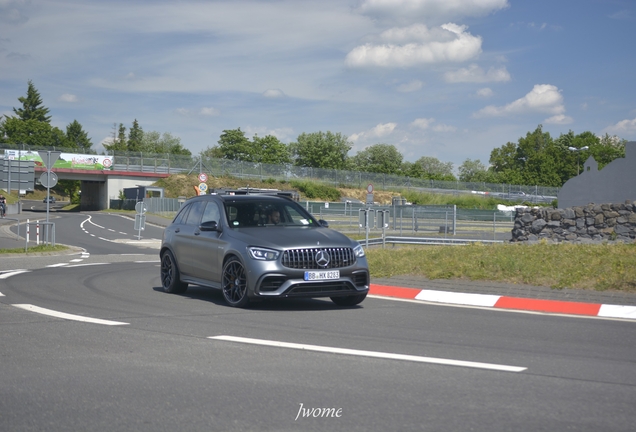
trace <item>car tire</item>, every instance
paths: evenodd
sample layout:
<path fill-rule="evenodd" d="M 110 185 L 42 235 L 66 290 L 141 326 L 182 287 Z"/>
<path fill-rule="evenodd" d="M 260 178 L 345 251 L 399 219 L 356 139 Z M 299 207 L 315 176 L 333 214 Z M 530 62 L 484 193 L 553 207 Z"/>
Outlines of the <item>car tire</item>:
<path fill-rule="evenodd" d="M 170 251 L 166 251 L 162 256 L 161 261 L 161 281 L 164 291 L 168 293 L 178 294 L 183 293 L 187 290 L 188 284 L 181 281 L 180 278 L 180 273 L 175 259 L 173 255 Z"/>
<path fill-rule="evenodd" d="M 232 256 L 225 264 L 223 268 L 222 287 L 223 296 L 228 304 L 233 307 L 242 308 L 248 306 L 249 300 L 247 290 L 247 279 L 244 266 L 238 258 Z"/>
<path fill-rule="evenodd" d="M 360 303 L 366 298 L 367 294 L 365 292 L 364 294 L 354 295 L 349 296 L 331 297 L 331 299 L 336 305 L 341 306 L 354 306 Z"/>

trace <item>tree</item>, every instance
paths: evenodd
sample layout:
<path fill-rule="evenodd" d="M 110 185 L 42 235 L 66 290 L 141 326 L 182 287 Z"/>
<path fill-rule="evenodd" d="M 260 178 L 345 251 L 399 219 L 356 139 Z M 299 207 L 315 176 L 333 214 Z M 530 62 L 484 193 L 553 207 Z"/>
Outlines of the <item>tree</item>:
<path fill-rule="evenodd" d="M 296 142 L 290 144 L 290 149 L 295 166 L 331 169 L 346 169 L 348 165 L 347 155 L 352 145 L 345 136 L 340 133 L 333 133 L 329 131 L 327 132 L 303 133 L 299 135 Z"/>
<path fill-rule="evenodd" d="M 548 133 L 542 131 L 542 125 L 540 125 L 532 132 L 528 132 L 525 137 L 520 137 L 517 144 L 509 142 L 500 148 L 492 150 L 490 158 L 491 169 L 503 183 L 533 185 L 554 186 L 559 188 L 563 183 L 560 173 L 563 166 L 563 149 L 561 144 L 555 142 Z"/>
<path fill-rule="evenodd" d="M 438 158 L 433 157 L 424 156 L 415 161 L 414 166 L 410 168 L 410 173 L 419 175 L 412 175 L 412 176 L 421 178 L 445 181 L 455 181 L 456 179 L 453 173 L 453 162 L 441 162 Z"/>
<path fill-rule="evenodd" d="M 47 116 L 49 109 L 42 106 L 42 100 L 39 93 L 35 88 L 35 87 L 30 79 L 28 82 L 27 97 L 19 97 L 18 99 L 22 104 L 22 108 L 13 108 L 13 110 L 20 120 L 35 120 L 49 124 L 51 116 Z"/>
<path fill-rule="evenodd" d="M 37 147 L 66 146 L 66 139 L 64 133 L 58 128 L 52 127 L 49 123 L 32 119 L 30 120 L 22 120 L 17 117 L 6 117 L 0 125 L 0 136 L 5 144 L 34 146 Z"/>
<path fill-rule="evenodd" d="M 162 134 L 156 131 L 151 131 L 149 132 L 144 132 L 140 151 L 145 153 L 168 154 L 185 155 L 190 156 L 191 152 L 183 147 L 178 137 L 174 137 L 169 133 L 166 132 Z"/>
<path fill-rule="evenodd" d="M 120 122 L 117 134 L 113 136 L 113 140 L 111 144 L 103 144 L 104 148 L 108 151 L 127 151 L 128 149 L 127 144 L 126 129 L 124 125 Z"/>
<path fill-rule="evenodd" d="M 356 170 L 368 172 L 390 174 L 399 174 L 401 170 L 403 157 L 394 145 L 384 144 L 375 144 L 364 149 L 351 158 L 351 164 Z"/>
<path fill-rule="evenodd" d="M 240 126 L 238 129 L 232 130 L 224 130 L 218 142 L 219 146 L 219 151 L 223 159 L 229 159 L 229 160 L 253 162 L 253 149 L 252 144 L 249 139 L 245 137 L 245 132 L 241 131 Z"/>
<path fill-rule="evenodd" d="M 139 125 L 137 119 L 133 120 L 133 125 L 130 130 L 127 143 L 128 151 L 133 152 L 140 152 L 142 147 L 143 133 L 144 135 L 143 129 Z"/>
<path fill-rule="evenodd" d="M 487 182 L 492 183 L 495 177 L 494 173 L 488 171 L 487 167 L 478 159 L 476 160 L 466 159 L 460 166 L 458 169 L 459 173 L 459 180 L 463 182 Z"/>
<path fill-rule="evenodd" d="M 76 119 L 73 122 L 66 126 L 66 139 L 68 147 L 72 147 L 80 150 L 84 152 L 88 152 L 92 146 L 92 143 L 86 132 L 83 129 L 80 123 Z"/>
<path fill-rule="evenodd" d="M 208 146 L 205 150 L 201 152 L 201 156 L 204 158 L 222 159 L 223 158 L 223 154 L 219 146 L 211 146 L 213 147 Z"/>
<path fill-rule="evenodd" d="M 287 164 L 291 162 L 291 158 L 288 147 L 271 134 L 261 138 L 256 135 L 254 135 L 252 143 L 253 143 L 252 147 L 257 156 L 258 162 L 269 164 Z"/>

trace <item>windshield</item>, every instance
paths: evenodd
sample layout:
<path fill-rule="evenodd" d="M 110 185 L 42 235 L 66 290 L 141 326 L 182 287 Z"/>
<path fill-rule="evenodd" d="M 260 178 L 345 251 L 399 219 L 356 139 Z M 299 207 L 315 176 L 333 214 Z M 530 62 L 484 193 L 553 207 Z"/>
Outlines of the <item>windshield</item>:
<path fill-rule="evenodd" d="M 301 207 L 292 202 L 283 202 L 261 201 L 253 200 L 255 201 L 233 202 L 226 202 L 225 208 L 227 219 L 231 228 L 253 227 L 284 226 L 319 226 L 314 218 Z"/>

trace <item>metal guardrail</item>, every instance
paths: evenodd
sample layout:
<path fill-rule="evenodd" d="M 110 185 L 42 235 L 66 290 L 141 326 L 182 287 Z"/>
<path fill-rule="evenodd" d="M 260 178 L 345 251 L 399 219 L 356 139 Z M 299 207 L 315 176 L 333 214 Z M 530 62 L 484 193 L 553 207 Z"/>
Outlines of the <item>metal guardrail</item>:
<path fill-rule="evenodd" d="M 414 237 L 391 236 L 387 236 L 383 238 L 371 238 L 364 242 L 366 247 L 381 245 L 385 247 L 386 243 L 392 244 L 421 245 L 467 245 L 473 243 L 480 243 L 491 244 L 504 243 L 504 240 L 481 240 L 469 239 L 447 238 Z"/>

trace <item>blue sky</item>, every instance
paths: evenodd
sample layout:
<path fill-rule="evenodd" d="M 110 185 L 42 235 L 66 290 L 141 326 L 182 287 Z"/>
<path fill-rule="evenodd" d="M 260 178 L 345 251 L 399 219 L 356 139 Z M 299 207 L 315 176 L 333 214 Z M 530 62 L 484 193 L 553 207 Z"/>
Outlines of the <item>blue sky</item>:
<path fill-rule="evenodd" d="M 0 114 L 12 115 L 32 79 L 52 117 L 52 124 L 63 129 L 75 119 L 83 125 L 97 149 L 113 135 L 113 125 L 122 123 L 129 128 L 135 118 L 145 131 L 170 132 L 195 154 L 216 144 L 223 130 L 241 128 L 250 137 L 272 135 L 289 144 L 301 133 L 333 131 L 347 135 L 353 144 L 350 156 L 372 144 L 394 144 L 409 162 L 427 155 L 458 166 L 467 159 L 478 159 L 487 164 L 491 151 L 534 130 L 539 124 L 554 137 L 569 131 L 616 135 L 627 140 L 636 140 L 636 57 L 633 46 L 636 39 L 636 0 L 283 0 L 181 1 L 0 0 Z"/>

